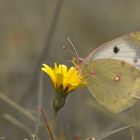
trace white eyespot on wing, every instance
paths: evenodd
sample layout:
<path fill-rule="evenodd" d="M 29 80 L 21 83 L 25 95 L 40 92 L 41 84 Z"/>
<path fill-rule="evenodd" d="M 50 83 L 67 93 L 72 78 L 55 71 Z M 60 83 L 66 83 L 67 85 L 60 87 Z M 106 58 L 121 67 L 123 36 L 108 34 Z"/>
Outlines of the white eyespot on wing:
<path fill-rule="evenodd" d="M 87 62 L 96 60 L 97 59 L 110 59 L 121 60 L 132 65 L 133 65 L 140 70 L 140 45 L 138 46 L 136 46 L 136 45 L 124 40 L 119 39 L 117 40 L 116 40 L 109 42 L 104 45 L 103 45 L 96 50 L 91 53 L 87 58 L 86 60 Z"/>

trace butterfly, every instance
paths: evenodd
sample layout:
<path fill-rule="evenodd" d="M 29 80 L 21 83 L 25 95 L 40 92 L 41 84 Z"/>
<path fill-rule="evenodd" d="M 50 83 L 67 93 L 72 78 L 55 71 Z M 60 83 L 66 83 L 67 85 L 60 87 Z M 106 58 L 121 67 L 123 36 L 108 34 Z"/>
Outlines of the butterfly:
<path fill-rule="evenodd" d="M 77 56 L 72 59 L 73 63 L 76 67 L 80 69 L 81 73 L 86 76 L 87 86 L 90 92 L 97 102 L 103 106 L 108 110 L 114 113 L 118 113 L 121 112 L 135 104 L 140 98 L 140 32 L 136 32 L 134 33 L 130 33 L 108 42 L 104 44 L 103 44 L 95 49 L 84 59 L 81 58 Z"/>

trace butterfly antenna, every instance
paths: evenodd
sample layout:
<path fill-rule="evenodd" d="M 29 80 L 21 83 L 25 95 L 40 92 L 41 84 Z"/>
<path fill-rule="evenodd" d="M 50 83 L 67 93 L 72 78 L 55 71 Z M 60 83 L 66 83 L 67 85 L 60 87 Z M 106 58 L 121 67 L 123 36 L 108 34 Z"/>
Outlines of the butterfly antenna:
<path fill-rule="evenodd" d="M 78 57 L 78 54 L 74 45 L 70 39 L 70 37 L 67 37 L 67 39 L 73 49 L 76 56 Z"/>
<path fill-rule="evenodd" d="M 63 49 L 65 49 L 73 55 L 75 56 L 75 53 L 67 47 L 65 46 L 63 46 Z"/>

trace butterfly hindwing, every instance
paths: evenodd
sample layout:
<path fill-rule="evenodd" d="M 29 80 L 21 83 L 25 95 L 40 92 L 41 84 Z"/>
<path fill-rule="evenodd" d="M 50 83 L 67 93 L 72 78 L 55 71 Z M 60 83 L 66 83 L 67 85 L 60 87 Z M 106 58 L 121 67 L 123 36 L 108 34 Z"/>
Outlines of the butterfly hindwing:
<path fill-rule="evenodd" d="M 88 75 L 87 81 L 88 83 L 88 88 L 89 90 L 98 102 L 103 105 L 109 110 L 112 112 L 120 112 L 134 104 L 137 100 L 133 95 L 138 95 L 140 91 L 140 72 L 132 66 L 128 64 L 118 60 L 98 59 L 100 60 L 96 60 L 86 66 L 83 71 Z M 94 69 L 94 75 L 90 75 L 90 72 L 93 71 Z"/>

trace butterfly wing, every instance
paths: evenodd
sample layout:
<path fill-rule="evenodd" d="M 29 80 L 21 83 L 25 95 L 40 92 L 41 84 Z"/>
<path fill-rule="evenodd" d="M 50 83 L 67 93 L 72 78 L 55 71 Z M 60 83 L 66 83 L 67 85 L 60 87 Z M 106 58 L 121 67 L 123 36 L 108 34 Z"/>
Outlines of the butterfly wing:
<path fill-rule="evenodd" d="M 109 110 L 112 112 L 120 112 L 131 106 L 137 101 L 139 96 L 140 96 L 140 42 L 137 37 L 136 35 L 130 34 L 132 35 L 127 35 L 119 38 L 103 45 L 94 51 L 86 58 L 85 63 L 83 68 L 83 72 L 88 76 L 87 80 L 88 84 L 88 88 L 91 93 L 98 102 L 104 106 Z"/>

